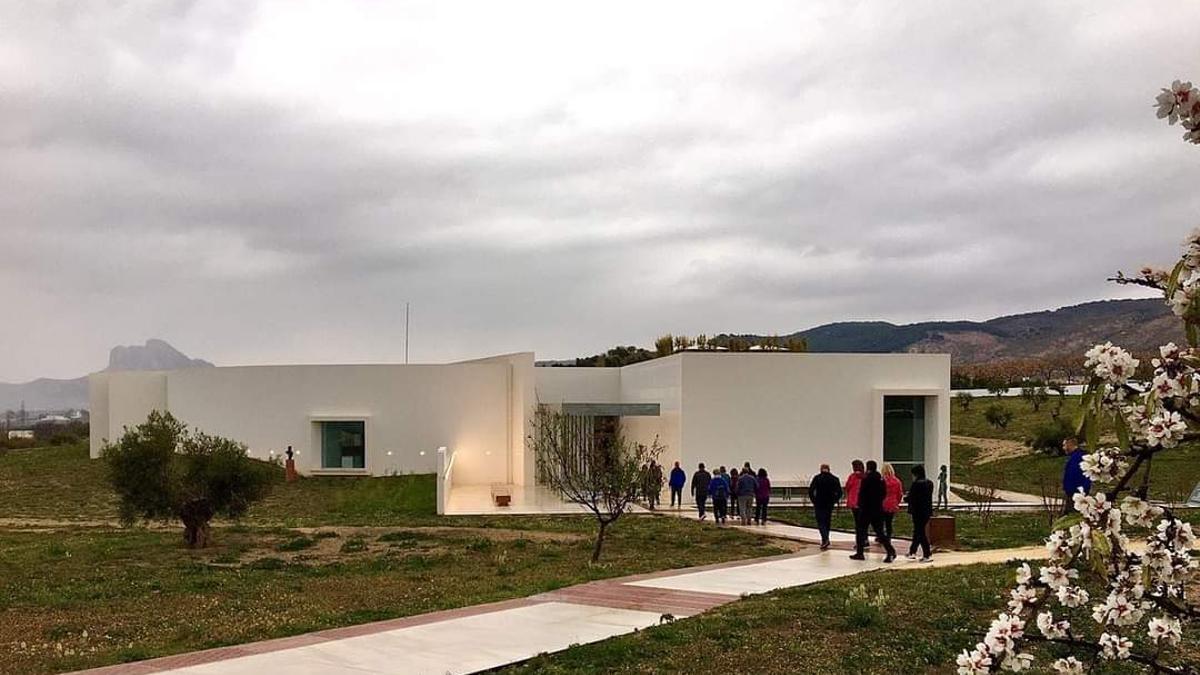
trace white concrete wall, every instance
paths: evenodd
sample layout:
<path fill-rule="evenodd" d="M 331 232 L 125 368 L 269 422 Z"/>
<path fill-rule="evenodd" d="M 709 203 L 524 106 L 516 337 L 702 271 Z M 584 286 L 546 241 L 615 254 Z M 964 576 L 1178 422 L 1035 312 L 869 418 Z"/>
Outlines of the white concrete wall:
<path fill-rule="evenodd" d="M 806 481 L 823 461 L 831 464 L 839 476 L 846 474 L 852 458 L 882 460 L 881 420 L 876 420 L 880 392 L 935 394 L 939 405 L 928 407 L 927 416 L 936 412 L 937 436 L 927 440 L 926 465 L 949 463 L 949 359 L 948 355 L 914 354 L 805 354 L 779 353 L 727 354 L 683 353 L 681 444 L 685 466 L 690 467 L 700 460 L 709 465 L 740 466 L 745 460 L 767 469 L 775 482 Z"/>
<path fill-rule="evenodd" d="M 208 432 L 246 442 L 255 457 L 266 457 L 270 449 L 278 453 L 291 444 L 298 453 L 297 467 L 301 472 L 320 470 L 320 448 L 313 442 L 314 418 L 366 419 L 367 471 L 378 476 L 396 472 L 435 473 L 437 447 L 446 446 L 456 452 L 455 481 L 463 484 L 504 482 L 508 474 L 510 367 L 503 363 L 474 363 L 466 364 L 426 365 L 276 366 L 178 370 L 169 374 L 170 408 L 181 419 Z"/>
<path fill-rule="evenodd" d="M 100 372 L 89 375 L 89 433 L 90 457 L 94 459 L 99 457 L 100 451 L 105 441 L 110 438 L 108 423 L 109 409 L 109 400 L 108 377 L 107 373 Z"/>
<path fill-rule="evenodd" d="M 98 403 L 108 414 L 99 414 L 90 411 L 90 455 L 94 458 L 98 457 L 104 440 L 116 442 L 127 427 L 131 428 L 145 422 L 151 410 L 168 410 L 167 387 L 167 374 L 162 371 L 138 371 L 136 372 L 100 373 L 89 377 L 89 400 Z"/>

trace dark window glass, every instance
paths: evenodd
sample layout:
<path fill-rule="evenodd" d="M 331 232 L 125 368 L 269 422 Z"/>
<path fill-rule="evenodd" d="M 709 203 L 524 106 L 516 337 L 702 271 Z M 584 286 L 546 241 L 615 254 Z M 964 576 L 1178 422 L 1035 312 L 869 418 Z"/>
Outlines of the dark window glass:
<path fill-rule="evenodd" d="M 365 468 L 365 423 L 361 421 L 332 421 L 321 423 L 322 453 L 322 468 Z"/>
<path fill-rule="evenodd" d="M 925 463 L 925 396 L 884 396 L 884 444 L 883 453 L 884 461 L 892 463 L 895 468 Z"/>

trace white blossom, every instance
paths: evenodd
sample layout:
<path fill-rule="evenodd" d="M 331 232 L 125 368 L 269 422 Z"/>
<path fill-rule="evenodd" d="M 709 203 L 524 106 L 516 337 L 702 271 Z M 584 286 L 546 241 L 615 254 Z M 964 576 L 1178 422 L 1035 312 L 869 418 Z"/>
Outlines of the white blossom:
<path fill-rule="evenodd" d="M 1143 615 L 1143 611 L 1123 593 L 1115 590 L 1107 596 L 1103 603 L 1098 603 L 1094 606 L 1092 614 L 1095 621 L 1100 624 L 1109 624 L 1119 626 L 1127 626 L 1139 622 Z"/>
<path fill-rule="evenodd" d="M 1139 363 L 1129 352 L 1108 342 L 1092 347 L 1086 354 L 1085 368 L 1092 369 L 1096 376 L 1112 384 L 1123 384 L 1132 376 Z"/>
<path fill-rule="evenodd" d="M 1089 599 L 1089 595 L 1087 591 L 1081 587 L 1065 585 L 1058 588 L 1056 592 L 1056 596 L 1060 604 L 1069 608 L 1076 608 L 1082 606 L 1087 603 Z"/>
<path fill-rule="evenodd" d="M 1016 672 L 1031 669 L 1033 662 L 1033 655 L 1025 654 L 1009 653 L 1001 663 L 1001 669 Z"/>
<path fill-rule="evenodd" d="M 1025 584 L 1020 584 L 1010 591 L 1010 600 L 1008 604 L 1009 608 L 1014 612 L 1019 613 L 1028 605 L 1035 604 L 1038 597 L 1037 590 Z"/>
<path fill-rule="evenodd" d="M 958 675 L 988 675 L 991 671 L 993 660 L 985 644 L 979 642 L 973 650 L 964 650 L 956 659 Z"/>
<path fill-rule="evenodd" d="M 1099 449 L 1087 454 L 1082 458 L 1080 466 L 1085 476 L 1094 481 L 1101 482 L 1112 482 L 1121 476 L 1128 467 L 1128 463 L 1123 459 L 1123 451 L 1116 447 Z"/>
<path fill-rule="evenodd" d="M 1150 446 L 1161 446 L 1167 448 L 1173 447 L 1178 444 L 1180 438 L 1187 430 L 1187 426 L 1180 414 L 1174 411 L 1160 410 L 1151 416 L 1145 429 L 1145 439 Z"/>
<path fill-rule="evenodd" d="M 1154 525 L 1154 521 L 1164 512 L 1161 507 L 1155 506 L 1135 496 L 1128 496 L 1122 501 L 1120 509 L 1129 525 L 1140 527 L 1150 527 Z"/>
<path fill-rule="evenodd" d="M 1133 645 L 1131 640 L 1117 634 L 1102 633 L 1098 642 L 1101 648 L 1101 657 L 1110 660 L 1124 659 L 1128 658 L 1130 650 Z"/>
<path fill-rule="evenodd" d="M 1065 620 L 1055 621 L 1051 612 L 1040 612 L 1037 617 L 1037 626 L 1040 632 L 1048 639 L 1061 639 L 1066 637 L 1070 627 L 1069 621 Z"/>
<path fill-rule="evenodd" d="M 1082 675 L 1085 671 L 1083 663 L 1079 661 L 1073 656 L 1057 659 L 1052 665 L 1054 670 L 1061 675 Z"/>
<path fill-rule="evenodd" d="M 1046 541 L 1045 545 L 1049 558 L 1052 562 L 1064 560 L 1070 557 L 1072 548 L 1069 538 L 1064 535 L 1062 531 L 1056 530 L 1050 534 Z"/>
<path fill-rule="evenodd" d="M 1014 614 L 1010 615 L 1003 612 L 994 620 L 985 636 L 983 643 L 992 654 L 1001 654 L 1014 648 L 1016 640 L 1023 636 L 1024 621 Z"/>
<path fill-rule="evenodd" d="M 1169 645 L 1177 645 L 1182 636 L 1181 623 L 1177 618 L 1164 616 L 1152 618 L 1149 622 L 1148 627 L 1148 634 L 1151 640 L 1157 643 L 1162 642 Z"/>
<path fill-rule="evenodd" d="M 1187 118 L 1193 114 L 1194 104 L 1200 97 L 1200 93 L 1193 88 L 1190 82 L 1182 82 L 1176 79 L 1169 88 L 1164 88 L 1156 97 L 1157 115 L 1159 119 L 1167 118 L 1169 124 L 1174 124 L 1181 118 Z"/>
<path fill-rule="evenodd" d="M 1032 578 L 1032 571 L 1030 565 L 1027 563 L 1023 563 L 1017 568 L 1016 575 L 1016 584 L 1021 585 L 1028 584 Z"/>
<path fill-rule="evenodd" d="M 1040 568 L 1039 580 L 1053 590 L 1055 590 L 1062 586 L 1069 584 L 1072 579 L 1076 579 L 1079 574 L 1078 570 L 1065 568 L 1058 565 L 1051 565 Z"/>

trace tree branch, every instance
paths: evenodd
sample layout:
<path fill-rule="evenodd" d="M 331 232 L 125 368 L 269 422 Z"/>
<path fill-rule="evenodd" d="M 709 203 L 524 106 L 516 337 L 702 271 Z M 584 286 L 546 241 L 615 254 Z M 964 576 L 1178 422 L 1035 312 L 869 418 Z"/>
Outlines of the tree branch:
<path fill-rule="evenodd" d="M 1131 652 L 1128 660 L 1147 666 L 1155 673 L 1165 673 L 1171 675 L 1193 675 L 1198 672 L 1191 666 L 1186 664 L 1176 667 L 1161 663 L 1157 658 Z M 1026 633 L 1021 639 L 1034 642 L 1058 644 L 1090 650 L 1093 654 L 1098 656 L 1102 651 L 1100 644 L 1072 637 L 1064 638 L 1048 638 L 1044 636 Z"/>

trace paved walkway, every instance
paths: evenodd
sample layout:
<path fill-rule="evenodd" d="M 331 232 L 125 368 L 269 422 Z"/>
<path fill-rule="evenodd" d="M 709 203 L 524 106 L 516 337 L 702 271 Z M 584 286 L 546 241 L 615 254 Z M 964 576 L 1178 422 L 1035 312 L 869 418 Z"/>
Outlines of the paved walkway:
<path fill-rule="evenodd" d="M 525 660 L 541 653 L 553 652 L 650 627 L 671 617 L 684 618 L 739 599 L 742 595 L 763 593 L 884 568 L 919 568 L 1043 557 L 1042 547 L 995 551 L 938 554 L 930 564 L 903 560 L 887 566 L 874 552 L 863 562 L 849 560 L 845 551 L 806 551 L 795 554 L 654 573 L 578 585 L 527 598 L 312 633 L 287 638 L 203 651 L 86 671 L 91 675 L 146 675 L 154 672 L 181 675 L 261 675 L 268 673 L 351 675 L 370 673 L 454 674 L 475 672 Z"/>
<path fill-rule="evenodd" d="M 737 519 L 731 518 L 723 527 L 738 529 L 766 536 L 815 544 L 821 544 L 820 533 L 816 528 L 792 525 L 770 520 L 764 525 L 739 525 Z M 853 550 L 855 541 L 855 534 L 833 529 L 830 533 L 830 539 L 833 549 Z M 698 513 L 693 509 L 683 508 L 677 510 L 668 507 L 655 510 L 654 514 L 670 516 L 699 521 Z M 894 537 L 893 542 L 898 551 L 909 544 L 909 539 Z M 710 515 L 703 522 L 715 525 Z M 908 518 L 907 514 L 898 514 L 897 517 Z"/>
<path fill-rule="evenodd" d="M 995 493 L 996 498 L 1005 502 L 1024 505 L 1042 507 L 1043 505 L 1042 497 L 1026 493 L 997 489 Z M 959 490 L 977 493 L 981 493 L 986 491 L 982 488 L 965 484 L 951 482 L 951 487 Z"/>

